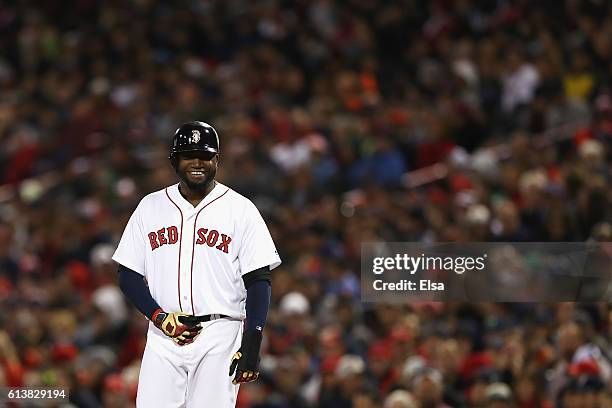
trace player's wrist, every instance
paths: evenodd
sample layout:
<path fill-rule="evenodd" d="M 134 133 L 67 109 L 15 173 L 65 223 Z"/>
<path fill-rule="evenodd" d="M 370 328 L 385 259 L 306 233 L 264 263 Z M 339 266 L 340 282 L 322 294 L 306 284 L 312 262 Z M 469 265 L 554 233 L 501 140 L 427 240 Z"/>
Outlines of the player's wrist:
<path fill-rule="evenodd" d="M 248 356 L 247 359 L 254 363 L 258 360 L 262 341 L 263 337 L 262 331 L 258 330 L 248 330 L 243 333 L 241 347 L 242 351 Z"/>
<path fill-rule="evenodd" d="M 152 316 L 150 320 L 153 322 L 156 327 L 160 327 L 162 323 L 165 319 L 167 317 L 167 313 L 162 310 L 164 309 L 159 308 L 157 309 L 156 309 Z"/>

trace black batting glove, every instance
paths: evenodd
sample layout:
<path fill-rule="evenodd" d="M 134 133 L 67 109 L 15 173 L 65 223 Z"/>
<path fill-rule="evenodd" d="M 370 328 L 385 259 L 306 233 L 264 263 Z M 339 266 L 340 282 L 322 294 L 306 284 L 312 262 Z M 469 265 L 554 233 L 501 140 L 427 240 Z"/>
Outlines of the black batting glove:
<path fill-rule="evenodd" d="M 259 356 L 262 339 L 262 331 L 258 330 L 251 330 L 243 333 L 242 341 L 240 349 L 234 354 L 230 367 L 229 374 L 231 376 L 235 374 L 234 378 L 232 381 L 233 384 L 245 383 L 255 381 L 259 375 Z"/>

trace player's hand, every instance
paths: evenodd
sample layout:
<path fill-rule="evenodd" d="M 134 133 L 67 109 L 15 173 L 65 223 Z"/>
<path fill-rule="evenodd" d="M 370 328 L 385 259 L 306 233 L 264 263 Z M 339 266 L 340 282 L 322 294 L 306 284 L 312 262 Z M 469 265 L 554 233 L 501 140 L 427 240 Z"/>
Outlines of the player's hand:
<path fill-rule="evenodd" d="M 257 330 L 244 332 L 241 345 L 239 350 L 234 355 L 230 366 L 229 375 L 231 376 L 235 374 L 234 378 L 232 381 L 233 384 L 245 383 L 255 381 L 259 375 L 259 355 L 262 338 L 262 332 Z"/>
<path fill-rule="evenodd" d="M 175 312 L 167 313 L 160 309 L 155 312 L 152 318 L 153 323 L 157 327 L 166 335 L 174 340 L 177 344 L 182 346 L 193 342 L 200 332 L 202 328 L 200 323 L 194 320 L 194 317 L 185 313 L 179 312 Z"/>
<path fill-rule="evenodd" d="M 202 329 L 201 323 L 197 320 L 195 316 L 191 315 L 186 315 L 182 314 L 178 316 L 179 322 L 187 326 L 187 329 L 181 334 L 173 339 L 177 344 L 181 346 L 192 343 L 195 339 L 200 333 Z"/>

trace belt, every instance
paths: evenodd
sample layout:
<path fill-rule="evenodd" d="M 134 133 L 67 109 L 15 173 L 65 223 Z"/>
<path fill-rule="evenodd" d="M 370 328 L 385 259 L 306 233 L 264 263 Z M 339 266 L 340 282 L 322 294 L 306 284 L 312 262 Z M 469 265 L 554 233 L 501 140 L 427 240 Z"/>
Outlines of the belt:
<path fill-rule="evenodd" d="M 207 322 L 213 320 L 224 318 L 228 318 L 229 316 L 222 314 L 207 314 L 209 315 L 205 315 L 195 316 L 195 317 L 198 322 Z"/>

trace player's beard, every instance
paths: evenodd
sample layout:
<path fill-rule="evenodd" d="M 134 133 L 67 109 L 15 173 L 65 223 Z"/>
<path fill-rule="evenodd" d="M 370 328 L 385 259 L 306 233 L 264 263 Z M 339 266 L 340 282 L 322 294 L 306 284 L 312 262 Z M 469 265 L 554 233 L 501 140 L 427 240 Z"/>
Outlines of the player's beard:
<path fill-rule="evenodd" d="M 180 179 L 190 190 L 201 193 L 206 191 L 213 182 L 216 175 L 216 169 L 214 168 L 209 171 L 205 171 L 205 177 L 201 181 L 197 181 L 190 179 L 186 172 L 177 170 L 177 174 Z"/>

